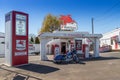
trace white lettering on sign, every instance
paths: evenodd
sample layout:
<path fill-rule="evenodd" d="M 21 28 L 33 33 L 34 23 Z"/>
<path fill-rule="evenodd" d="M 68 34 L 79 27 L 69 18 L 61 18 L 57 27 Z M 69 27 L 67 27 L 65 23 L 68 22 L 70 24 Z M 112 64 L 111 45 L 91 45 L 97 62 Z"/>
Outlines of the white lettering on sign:
<path fill-rule="evenodd" d="M 65 25 L 61 25 L 61 29 L 64 30 L 76 30 L 77 28 L 77 23 L 73 22 L 75 23 L 68 23 Z"/>
<path fill-rule="evenodd" d="M 16 14 L 16 19 L 26 20 L 26 16 L 20 14 Z"/>
<path fill-rule="evenodd" d="M 16 40 L 16 50 L 25 50 L 26 48 L 26 40 Z"/>
<path fill-rule="evenodd" d="M 27 55 L 27 52 L 15 52 L 15 56 L 20 56 Z"/>

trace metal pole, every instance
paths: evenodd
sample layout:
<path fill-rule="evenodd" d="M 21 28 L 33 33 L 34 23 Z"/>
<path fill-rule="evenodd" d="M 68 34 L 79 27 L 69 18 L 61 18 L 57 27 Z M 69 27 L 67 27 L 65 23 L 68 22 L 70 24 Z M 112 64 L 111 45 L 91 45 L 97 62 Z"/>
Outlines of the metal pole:
<path fill-rule="evenodd" d="M 93 18 L 91 19 L 92 25 L 92 34 L 94 34 L 94 21 L 93 23 L 94 19 Z"/>

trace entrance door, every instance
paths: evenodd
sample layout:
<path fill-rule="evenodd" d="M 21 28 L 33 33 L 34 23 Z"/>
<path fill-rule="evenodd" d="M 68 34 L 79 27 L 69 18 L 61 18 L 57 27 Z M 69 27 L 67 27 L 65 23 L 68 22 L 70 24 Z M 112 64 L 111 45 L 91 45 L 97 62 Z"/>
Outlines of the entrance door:
<path fill-rule="evenodd" d="M 61 42 L 61 53 L 64 54 L 66 53 L 66 42 Z"/>

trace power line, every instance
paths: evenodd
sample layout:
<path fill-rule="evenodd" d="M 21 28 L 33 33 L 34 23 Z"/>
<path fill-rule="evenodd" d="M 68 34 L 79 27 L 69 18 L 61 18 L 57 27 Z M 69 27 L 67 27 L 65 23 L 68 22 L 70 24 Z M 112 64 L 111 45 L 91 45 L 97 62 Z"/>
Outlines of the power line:
<path fill-rule="evenodd" d="M 109 12 L 118 5 L 120 4 L 120 0 L 110 8 L 103 13 L 106 14 Z"/>
<path fill-rule="evenodd" d="M 98 19 L 96 17 L 97 20 L 96 21 L 98 22 L 106 18 L 106 15 L 104 18 L 104 15 L 108 14 L 108 13 L 114 9 L 114 8 L 120 4 L 120 0 L 110 8 L 104 12 L 102 17 L 101 18 L 103 19 L 99 19 L 99 16 Z M 112 15 L 111 13 L 110 17 Z"/>

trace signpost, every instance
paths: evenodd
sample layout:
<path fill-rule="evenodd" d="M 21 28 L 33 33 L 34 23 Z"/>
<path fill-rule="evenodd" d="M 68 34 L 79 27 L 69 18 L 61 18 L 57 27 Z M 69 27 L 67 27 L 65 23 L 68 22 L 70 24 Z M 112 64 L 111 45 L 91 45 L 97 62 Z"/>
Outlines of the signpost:
<path fill-rule="evenodd" d="M 28 62 L 28 14 L 21 12 L 16 11 L 12 11 L 8 13 L 5 16 L 5 54 L 6 64 L 10 66 L 14 66 L 18 65 L 27 64 Z"/>

